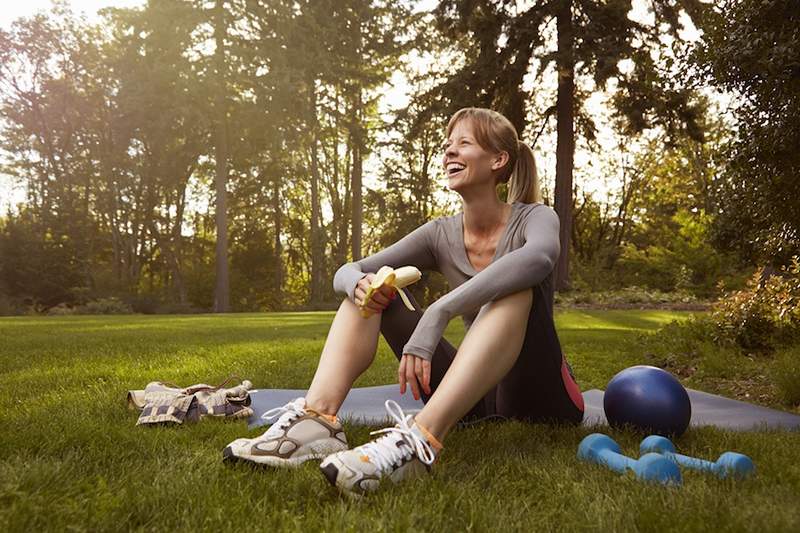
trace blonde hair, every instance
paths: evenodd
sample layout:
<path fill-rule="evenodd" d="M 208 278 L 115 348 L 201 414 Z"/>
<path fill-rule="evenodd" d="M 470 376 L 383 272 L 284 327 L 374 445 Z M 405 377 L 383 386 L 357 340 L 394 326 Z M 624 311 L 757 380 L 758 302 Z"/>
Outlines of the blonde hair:
<path fill-rule="evenodd" d="M 495 153 L 506 151 L 509 155 L 509 161 L 497 183 L 508 183 L 508 193 L 507 204 L 517 201 L 530 204 L 541 201 L 539 181 L 533 152 L 527 144 L 519 140 L 517 132 L 512 123 L 503 115 L 490 109 L 470 107 L 461 109 L 452 116 L 447 125 L 446 132 L 448 139 L 456 124 L 460 121 L 465 119 L 470 121 L 478 144 L 485 150 Z"/>

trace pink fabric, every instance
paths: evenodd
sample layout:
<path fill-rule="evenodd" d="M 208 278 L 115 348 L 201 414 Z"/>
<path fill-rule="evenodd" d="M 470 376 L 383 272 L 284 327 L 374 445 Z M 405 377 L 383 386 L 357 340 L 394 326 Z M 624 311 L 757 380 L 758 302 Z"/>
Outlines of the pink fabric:
<path fill-rule="evenodd" d="M 572 401 L 579 410 L 583 411 L 585 410 L 583 397 L 577 383 L 572 378 L 567 367 L 566 360 L 562 358 L 562 364 L 561 369 L 562 379 L 569 396 Z"/>

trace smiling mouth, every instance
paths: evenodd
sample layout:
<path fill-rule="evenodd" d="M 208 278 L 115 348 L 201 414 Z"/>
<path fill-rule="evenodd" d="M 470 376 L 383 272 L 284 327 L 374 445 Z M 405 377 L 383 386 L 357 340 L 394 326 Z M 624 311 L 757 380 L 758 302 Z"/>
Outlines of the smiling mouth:
<path fill-rule="evenodd" d="M 448 165 L 447 166 L 446 171 L 448 176 L 451 177 L 457 174 L 465 169 L 465 166 L 457 163 L 452 163 Z"/>

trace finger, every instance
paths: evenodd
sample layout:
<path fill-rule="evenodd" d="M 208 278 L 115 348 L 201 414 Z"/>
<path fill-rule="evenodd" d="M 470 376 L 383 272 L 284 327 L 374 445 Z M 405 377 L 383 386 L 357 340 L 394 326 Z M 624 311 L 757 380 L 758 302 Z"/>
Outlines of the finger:
<path fill-rule="evenodd" d="M 413 363 L 409 363 L 406 367 L 406 377 L 407 381 L 411 387 L 413 396 L 415 400 L 420 400 L 419 387 L 414 370 Z"/>
<path fill-rule="evenodd" d="M 363 304 L 363 301 L 367 291 L 369 289 L 373 275 L 374 274 L 368 273 L 357 282 L 354 292 L 354 300 L 357 294 L 359 302 Z"/>
<path fill-rule="evenodd" d="M 362 306 L 365 294 L 365 292 L 360 288 L 362 287 L 357 286 L 354 292 L 354 301 L 358 306 Z"/>
<path fill-rule="evenodd" d="M 430 385 L 431 365 L 430 361 L 425 360 L 423 363 L 423 389 L 425 390 L 426 394 L 430 395 L 431 393 Z"/>
<path fill-rule="evenodd" d="M 375 291 L 377 292 L 373 293 L 372 300 L 376 302 L 382 308 L 386 306 L 390 303 L 390 299 L 386 295 L 380 291 Z"/>
<path fill-rule="evenodd" d="M 361 300 L 361 307 L 367 310 L 372 313 L 379 313 L 382 311 L 383 307 L 377 303 L 375 297 L 375 292 L 367 301 L 366 296 L 366 291 L 362 293 Z"/>
<path fill-rule="evenodd" d="M 400 389 L 401 395 L 405 394 L 406 384 L 405 370 L 407 358 L 407 356 L 403 355 L 400 362 L 398 370 L 398 377 L 400 385 Z"/>
<path fill-rule="evenodd" d="M 384 285 L 380 290 L 381 294 L 385 297 L 387 301 L 391 301 L 395 297 L 397 289 L 390 285 Z"/>
<path fill-rule="evenodd" d="M 415 376 L 418 383 L 421 391 L 427 392 L 424 385 L 424 373 L 423 368 L 425 360 L 419 357 L 414 357 L 415 367 Z"/>
<path fill-rule="evenodd" d="M 370 310 L 375 313 L 380 313 L 382 312 L 384 308 L 375 301 L 374 297 L 372 298 L 371 298 L 366 307 Z"/>

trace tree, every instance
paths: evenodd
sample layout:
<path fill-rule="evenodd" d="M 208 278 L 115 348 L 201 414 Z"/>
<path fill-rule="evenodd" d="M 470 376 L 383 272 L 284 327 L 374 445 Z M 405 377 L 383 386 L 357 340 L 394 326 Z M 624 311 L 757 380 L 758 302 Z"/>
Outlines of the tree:
<path fill-rule="evenodd" d="M 650 26 L 628 18 L 633 6 L 629 0 L 556 0 L 535 3 L 522 9 L 515 3 L 491 0 L 442 0 L 436 9 L 440 30 L 463 49 L 463 65 L 435 90 L 445 100 L 437 106 L 437 111 L 449 114 L 461 107 L 476 105 L 495 108 L 507 116 L 521 134 L 525 131 L 532 95 L 523 89 L 523 79 L 533 65 L 538 66 L 537 75 L 540 81 L 550 64 L 555 63 L 556 77 L 557 152 L 555 206 L 561 221 L 561 254 L 555 271 L 557 287 L 562 290 L 569 287 L 569 263 L 573 198 L 572 170 L 576 133 L 592 140 L 595 126 L 581 106 L 591 92 L 605 88 L 610 79 L 616 80 L 618 90 L 614 100 L 615 109 L 627 126 L 627 133 L 634 134 L 650 127 L 661 126 L 671 134 L 682 132 L 701 137 L 695 122 L 699 113 L 688 94 L 666 78 L 664 67 L 652 59 L 653 54 L 667 50 L 660 37 L 666 32 L 675 40 L 680 27 L 679 16 L 682 10 L 694 16 L 703 8 L 698 0 L 654 0 L 649 4 L 655 20 Z M 554 19 L 556 23 L 556 50 L 549 49 L 548 26 Z M 622 71 L 619 64 L 626 59 L 632 60 L 634 67 L 630 72 Z"/>
<path fill-rule="evenodd" d="M 227 92 L 225 45 L 227 30 L 225 0 L 216 0 L 213 19 L 215 46 L 214 58 L 215 88 L 214 112 L 215 120 L 215 164 L 216 220 L 217 237 L 216 244 L 216 267 L 215 312 L 221 313 L 228 312 L 230 308 L 230 297 L 228 260 L 227 193 L 228 169 Z"/>
<path fill-rule="evenodd" d="M 721 246 L 738 252 L 746 260 L 763 262 L 776 267 L 789 264 L 792 256 L 800 254 L 800 210 L 796 207 L 800 194 L 800 52 L 800 10 L 795 0 L 724 0 L 698 22 L 704 36 L 693 54 L 694 65 L 698 67 L 697 83 L 708 83 L 735 96 L 736 135 L 727 147 L 727 164 L 715 184 L 718 209 L 715 224 L 715 240 Z"/>

